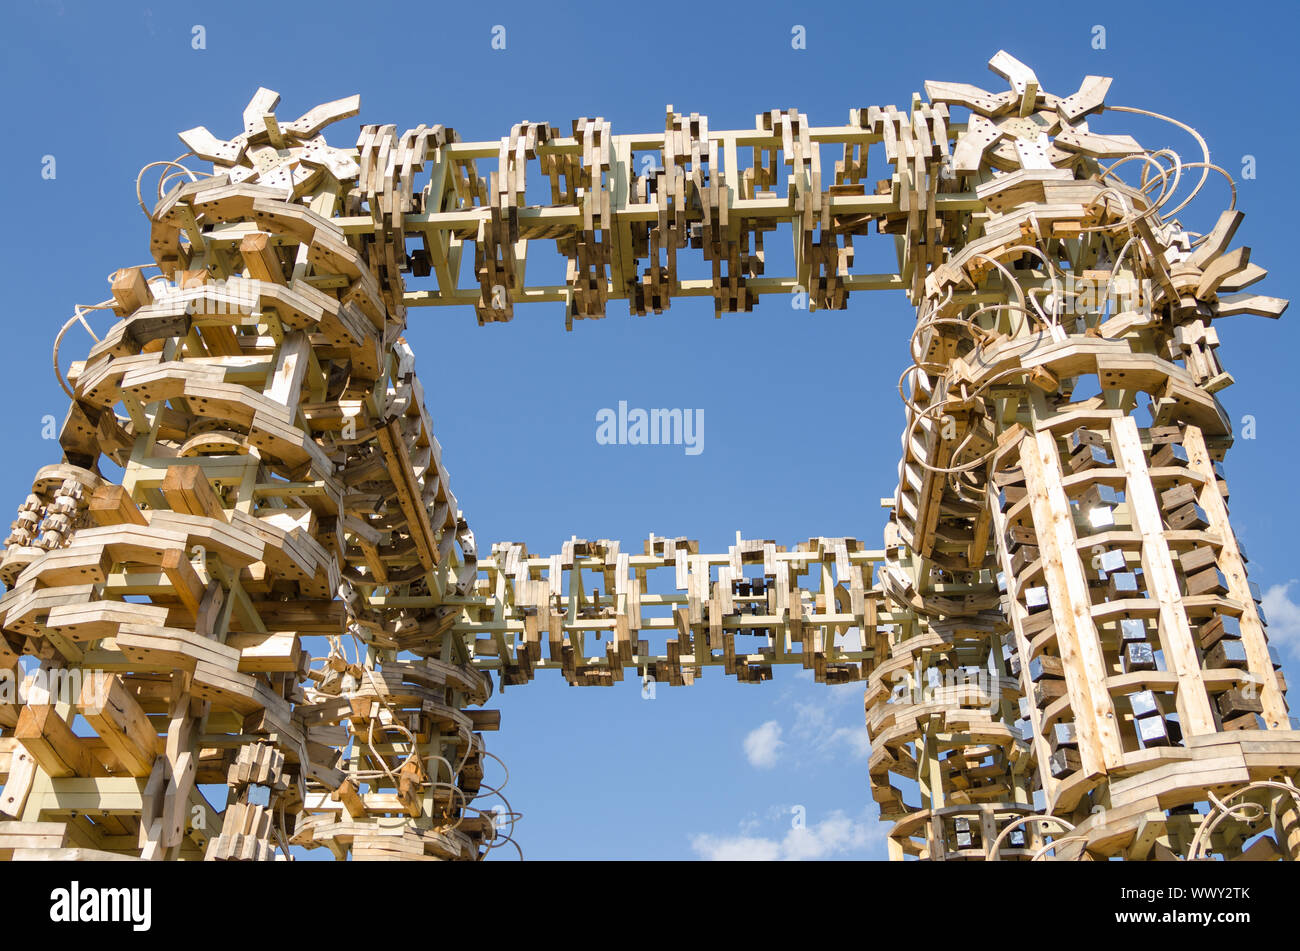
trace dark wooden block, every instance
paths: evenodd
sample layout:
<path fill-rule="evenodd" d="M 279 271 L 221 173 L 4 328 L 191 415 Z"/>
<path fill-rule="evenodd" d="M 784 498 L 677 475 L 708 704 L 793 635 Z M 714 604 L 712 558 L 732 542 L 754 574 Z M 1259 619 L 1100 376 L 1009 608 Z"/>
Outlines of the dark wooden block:
<path fill-rule="evenodd" d="M 1067 691 L 1065 681 L 1058 679 L 1045 678 L 1034 685 L 1034 697 L 1036 706 L 1042 708 L 1059 698 L 1066 695 Z"/>
<path fill-rule="evenodd" d="M 1248 667 L 1248 662 L 1245 645 L 1242 641 L 1233 639 L 1221 639 L 1205 653 L 1205 666 L 1211 668 L 1235 668 L 1244 669 Z"/>
<path fill-rule="evenodd" d="M 1005 512 L 1019 501 L 1026 497 L 1028 491 L 1023 484 L 1018 485 L 1009 485 L 999 489 L 998 494 L 999 511 Z"/>
<path fill-rule="evenodd" d="M 1115 464 L 1104 449 L 1096 445 L 1085 445 L 1077 451 L 1071 454 L 1069 461 L 1069 467 L 1072 473 L 1082 472 L 1095 468 L 1111 467 Z"/>
<path fill-rule="evenodd" d="M 1049 609 L 1035 613 L 1031 613 L 1022 623 L 1022 630 L 1027 638 L 1032 638 L 1052 625 L 1052 615 Z"/>
<path fill-rule="evenodd" d="M 1040 654 L 1029 661 L 1028 671 L 1031 681 L 1037 682 L 1045 678 L 1064 678 L 1064 670 L 1061 658 L 1044 654 Z"/>
<path fill-rule="evenodd" d="M 1049 740 L 1053 750 L 1062 747 L 1077 748 L 1077 734 L 1074 722 L 1059 722 L 1052 725 L 1050 732 Z"/>
<path fill-rule="evenodd" d="M 1221 725 L 1224 731 L 1241 730 L 1252 730 L 1260 728 L 1261 722 L 1258 716 L 1254 713 L 1250 712 L 1246 712 L 1230 718 L 1224 718 Z"/>
<path fill-rule="evenodd" d="M 1179 443 L 1170 442 L 1165 444 L 1158 450 L 1152 454 L 1150 461 L 1150 468 L 1160 468 L 1172 466 L 1186 466 L 1189 462 L 1189 457 L 1184 447 Z"/>
<path fill-rule="evenodd" d="M 1204 569 L 1186 578 L 1186 591 L 1188 596 L 1208 595 L 1226 595 L 1228 591 L 1228 583 L 1226 578 L 1217 566 Z"/>
<path fill-rule="evenodd" d="M 1085 447 L 1092 446 L 1105 448 L 1107 442 L 1102 435 L 1096 432 L 1080 427 L 1070 433 L 1067 437 L 1067 443 L 1068 451 L 1072 454 Z"/>
<path fill-rule="evenodd" d="M 1197 503 L 1190 503 L 1168 514 L 1167 521 L 1170 528 L 1176 530 L 1203 530 L 1209 527 L 1209 519 L 1204 510 Z"/>
<path fill-rule="evenodd" d="M 1093 483 L 1080 496 L 1080 506 L 1091 506 L 1102 505 L 1115 506 L 1122 503 L 1125 497 L 1123 492 L 1103 483 Z"/>
<path fill-rule="evenodd" d="M 1050 761 L 1050 771 L 1053 778 L 1060 779 L 1079 769 L 1082 764 L 1077 750 L 1061 747 L 1051 754 Z"/>
<path fill-rule="evenodd" d="M 1013 555 L 1011 561 L 1012 572 L 1018 575 L 1029 565 L 1038 559 L 1040 555 L 1040 550 L 1037 546 L 1025 544 L 1019 547 Z"/>
<path fill-rule="evenodd" d="M 1030 526 L 1012 525 L 1007 527 L 1006 536 L 1007 550 L 1013 554 L 1018 547 L 1024 544 L 1036 544 L 1036 534 Z"/>
<path fill-rule="evenodd" d="M 1225 638 L 1234 639 L 1240 639 L 1240 629 L 1239 620 L 1231 615 L 1215 614 L 1211 619 L 1201 624 L 1198 632 L 1200 645 L 1204 649 L 1209 649 L 1220 640 Z"/>
<path fill-rule="evenodd" d="M 1190 574 L 1211 566 L 1217 566 L 1216 554 L 1213 548 L 1207 545 L 1202 545 L 1182 553 L 1179 557 L 1179 564 L 1184 573 Z"/>
<path fill-rule="evenodd" d="M 1160 504 L 1163 511 L 1170 512 L 1197 500 L 1196 487 L 1190 484 L 1182 484 L 1169 489 L 1160 494 Z"/>
<path fill-rule="evenodd" d="M 1221 715 L 1224 720 L 1246 713 L 1262 714 L 1262 705 L 1256 690 L 1251 690 L 1248 696 L 1245 688 L 1237 687 L 1220 694 L 1216 699 L 1216 705 Z"/>

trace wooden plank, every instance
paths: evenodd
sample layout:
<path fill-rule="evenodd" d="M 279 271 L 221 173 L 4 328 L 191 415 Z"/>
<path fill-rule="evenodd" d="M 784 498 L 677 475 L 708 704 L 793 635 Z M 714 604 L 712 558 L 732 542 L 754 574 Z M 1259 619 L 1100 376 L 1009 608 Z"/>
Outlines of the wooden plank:
<path fill-rule="evenodd" d="M 157 753 L 158 736 L 148 717 L 137 701 L 125 687 L 120 676 L 111 674 L 100 678 L 92 677 L 85 680 L 77 706 L 80 713 L 115 754 L 129 776 L 148 777 Z"/>
<path fill-rule="evenodd" d="M 1164 524 L 1150 478 L 1137 426 L 1131 417 L 1124 417 L 1111 422 L 1111 447 L 1117 463 L 1125 472 L 1126 499 L 1134 527 L 1142 536 L 1143 579 L 1150 597 L 1159 604 L 1159 635 L 1165 659 L 1178 679 L 1176 698 L 1179 719 L 1184 735 L 1214 733 L 1217 728 L 1202 675 L 1200 660 L 1187 616 L 1181 604 L 1181 594 L 1170 551 L 1164 535 Z"/>
<path fill-rule="evenodd" d="M 14 734 L 44 772 L 53 777 L 94 775 L 98 768 L 93 757 L 81 739 L 74 734 L 65 720 L 57 713 L 53 704 L 30 704 L 24 707 Z"/>
<path fill-rule="evenodd" d="M 1283 690 L 1275 673 L 1269 653 L 1266 633 L 1260 620 L 1250 588 L 1238 541 L 1230 525 L 1226 503 L 1219 491 L 1217 479 L 1203 433 L 1196 426 L 1186 426 L 1183 443 L 1188 455 L 1189 468 L 1201 474 L 1204 480 L 1199 499 L 1202 508 L 1210 518 L 1210 528 L 1221 540 L 1217 562 L 1229 582 L 1229 596 L 1244 607 L 1239 620 L 1242 641 L 1246 648 L 1250 672 L 1257 679 L 1262 715 L 1270 729 L 1289 729 L 1289 721 Z"/>
<path fill-rule="evenodd" d="M 1042 552 L 1045 580 L 1049 591 L 1057 645 L 1064 663 L 1075 720 L 1084 777 L 1097 778 L 1120 765 L 1123 756 L 1114 706 L 1105 690 L 1106 674 L 1097 633 L 1092 617 L 1087 581 L 1078 558 L 1069 503 L 1061 487 L 1062 475 L 1053 434 L 1045 432 L 1023 437 L 1018 458 L 1025 475 L 1036 531 Z"/>

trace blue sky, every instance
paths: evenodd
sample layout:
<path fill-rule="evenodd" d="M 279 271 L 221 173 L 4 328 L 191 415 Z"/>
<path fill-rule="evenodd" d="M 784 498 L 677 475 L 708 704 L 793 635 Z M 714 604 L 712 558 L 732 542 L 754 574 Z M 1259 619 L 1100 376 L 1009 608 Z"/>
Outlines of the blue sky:
<path fill-rule="evenodd" d="M 174 133 L 201 124 L 227 138 L 259 84 L 281 92 L 280 114 L 293 117 L 320 102 L 360 92 L 362 115 L 325 130 L 332 145 L 352 145 L 358 122 L 451 125 L 466 139 L 499 139 L 516 122 L 604 116 L 615 134 L 662 129 L 665 105 L 708 114 L 711 128 L 751 128 L 756 112 L 796 106 L 816 125 L 845 123 L 850 108 L 907 103 L 926 78 L 1005 88 L 984 64 L 1001 47 L 1034 67 L 1045 89 L 1067 96 L 1087 73 L 1114 76 L 1108 102 L 1168 113 L 1198 128 L 1237 183 L 1246 220 L 1237 237 L 1272 274 L 1260 292 L 1295 296 L 1286 258 L 1292 247 L 1295 154 L 1294 6 L 1287 4 L 1071 5 L 927 4 L 924 9 L 857 4 L 579 4 L 105 3 L 8 2 L 1 15 L 7 142 L 0 155 L 7 219 L 0 258 L 9 336 L 0 384 L 0 433 L 12 459 L 0 471 L 0 499 L 20 503 L 38 466 L 58 459 L 58 445 L 41 439 L 42 417 L 67 410 L 48 358 L 54 333 L 77 304 L 103 300 L 111 270 L 147 261 L 147 226 L 132 185 L 140 166 L 184 152 Z M 856 294 L 845 312 L 797 312 L 772 299 L 750 315 L 714 320 L 710 300 L 677 300 L 663 317 L 629 318 L 622 303 L 565 333 L 562 304 L 519 306 L 512 324 L 478 327 L 470 309 L 412 309 L 408 331 L 453 486 L 482 547 L 509 539 L 549 554 L 570 536 L 615 538 L 636 551 L 649 533 L 698 537 L 703 551 L 724 548 L 737 532 L 790 545 L 817 535 L 855 535 L 877 548 L 885 516 L 878 503 L 894 489 L 902 410 L 896 391 L 913 312 L 902 294 Z M 568 688 L 554 672 L 499 696 L 504 730 L 487 738 L 512 771 L 506 794 L 523 815 L 515 834 L 527 858 L 861 858 L 885 854 L 866 779 L 860 686 L 824 687 L 789 669 L 765 685 L 743 686 L 711 669 L 693 688 L 660 687 L 648 701 L 632 678 L 613 688 Z M 1295 490 L 1298 333 L 1291 313 L 1276 322 L 1249 316 L 1219 321 L 1220 357 L 1238 383 L 1220 395 L 1236 425 L 1253 415 L 1256 439 L 1240 439 L 1228 459 L 1233 515 L 1289 670 L 1300 670 L 1300 570 L 1291 557 L 1300 522 Z M 705 451 L 690 456 L 679 446 L 609 446 L 596 443 L 596 412 L 619 404 L 703 409 Z M 1093 126 L 1197 157 L 1191 140 L 1143 118 L 1111 113 Z M 1183 222 L 1206 231 L 1227 197 L 1214 180 Z M 893 242 L 871 235 L 857 250 L 886 269 Z M 791 49 L 793 26 L 806 28 L 807 49 Z M 55 156 L 56 178 L 41 178 L 43 156 Z M 506 27 L 506 49 L 491 48 L 495 25 Z M 194 26 L 204 26 L 206 50 L 191 49 Z M 72 335 L 64 353 L 83 355 L 85 339 Z M 1242 181 L 1244 156 L 1254 156 L 1256 178 Z M 1106 27 L 1106 49 L 1092 48 L 1096 25 Z"/>

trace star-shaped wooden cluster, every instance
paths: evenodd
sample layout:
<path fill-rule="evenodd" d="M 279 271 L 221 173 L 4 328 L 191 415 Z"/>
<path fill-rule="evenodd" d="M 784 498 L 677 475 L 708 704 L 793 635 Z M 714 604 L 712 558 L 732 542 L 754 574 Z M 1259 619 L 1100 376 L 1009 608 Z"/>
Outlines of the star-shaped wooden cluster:
<path fill-rule="evenodd" d="M 355 95 L 317 105 L 292 122 L 281 125 L 273 111 L 281 98 L 275 91 L 260 87 L 243 111 L 243 132 L 228 141 L 219 140 L 203 125 L 179 133 L 179 138 L 198 157 L 213 163 L 215 172 L 228 174 L 231 184 L 248 182 L 284 191 L 288 197 L 295 197 L 315 187 L 321 175 L 327 173 L 340 182 L 355 179 L 360 171 L 353 149 L 332 149 L 319 132 L 329 124 L 359 114 L 361 96 Z"/>
<path fill-rule="evenodd" d="M 1144 151 L 1132 137 L 1125 135 L 1102 135 L 1090 132 L 1084 117 L 1104 110 L 1104 97 L 1112 81 L 1109 77 L 1087 76 L 1078 92 L 1063 98 L 1042 91 L 1034 71 L 1002 50 L 989 61 L 990 70 L 1007 80 L 1011 89 L 995 95 L 970 84 L 927 81 L 925 85 L 930 101 L 969 108 L 971 116 L 964 134 L 959 138 L 951 161 L 957 174 L 976 173 L 984 160 L 997 172 L 1070 167 L 1080 154 L 1096 159 L 1122 159 Z"/>

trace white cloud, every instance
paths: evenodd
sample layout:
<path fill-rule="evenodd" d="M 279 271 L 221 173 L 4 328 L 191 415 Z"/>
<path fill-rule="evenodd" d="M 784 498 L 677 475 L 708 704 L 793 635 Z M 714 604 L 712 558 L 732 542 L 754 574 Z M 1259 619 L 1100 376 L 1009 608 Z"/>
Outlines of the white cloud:
<path fill-rule="evenodd" d="M 776 765 L 781 748 L 785 745 L 781 738 L 782 728 L 776 720 L 769 720 L 748 733 L 743 741 L 743 749 L 750 764 L 758 768 L 769 769 Z"/>
<path fill-rule="evenodd" d="M 822 859 L 834 854 L 859 848 L 866 845 L 871 836 L 867 826 L 849 819 L 844 813 L 837 810 L 820 822 L 813 825 L 791 830 L 786 834 L 782 849 L 787 857 L 793 859 Z"/>
<path fill-rule="evenodd" d="M 758 837 L 741 836 L 726 838 L 707 835 L 692 836 L 691 843 L 692 850 L 705 859 L 711 861 L 774 861 L 781 858 L 779 844 L 769 839 Z"/>
<path fill-rule="evenodd" d="M 696 835 L 691 838 L 691 849 L 702 858 L 711 861 L 728 861 L 747 860 L 766 861 L 785 860 L 792 861 L 829 859 L 846 853 L 873 850 L 884 840 L 885 832 L 884 826 L 872 817 L 861 821 L 852 819 L 840 810 L 835 810 L 818 823 L 789 828 L 781 839 L 749 835 L 727 837 Z"/>
<path fill-rule="evenodd" d="M 1300 606 L 1288 596 L 1289 588 L 1297 582 L 1293 579 L 1284 584 L 1270 586 L 1265 593 L 1261 603 L 1269 623 L 1267 630 L 1270 642 L 1276 645 L 1284 646 L 1292 653 L 1300 657 Z"/>
<path fill-rule="evenodd" d="M 871 753 L 870 740 L 864 724 L 853 727 L 839 727 L 830 736 L 829 745 L 843 744 L 847 748 L 851 755 L 858 759 L 867 759 Z"/>
<path fill-rule="evenodd" d="M 790 733 L 800 741 L 800 748 L 817 754 L 833 754 L 842 748 L 856 759 L 866 759 L 870 754 L 870 746 L 861 706 L 862 691 L 860 685 L 850 685 L 849 689 L 820 687 L 817 700 L 810 702 L 794 702 L 795 720 Z M 844 705 L 849 707 L 848 715 L 851 725 L 837 725 L 839 711 Z"/>

